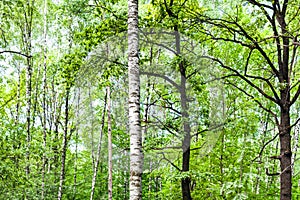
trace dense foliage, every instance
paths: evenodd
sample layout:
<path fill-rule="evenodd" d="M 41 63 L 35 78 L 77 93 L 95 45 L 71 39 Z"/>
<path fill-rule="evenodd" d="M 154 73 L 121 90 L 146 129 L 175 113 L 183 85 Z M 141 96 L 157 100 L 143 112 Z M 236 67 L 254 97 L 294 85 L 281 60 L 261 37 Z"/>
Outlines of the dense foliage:
<path fill-rule="evenodd" d="M 188 185 L 188 191 L 193 199 L 278 199 L 280 193 L 282 169 L 280 141 L 282 111 L 285 105 L 281 97 L 288 89 L 291 146 L 292 188 L 292 199 L 300 199 L 300 165 L 297 157 L 299 130 L 298 122 L 300 107 L 297 98 L 300 94 L 298 53 L 299 1 L 237 1 L 154 0 L 139 2 L 139 58 L 141 87 L 140 112 L 144 166 L 142 181 L 142 199 L 182 199 L 184 184 Z M 0 5 L 0 169 L 0 199 L 108 199 L 108 142 L 107 95 L 111 101 L 111 117 L 113 152 L 113 200 L 129 199 L 129 148 L 127 46 L 127 1 L 121 0 L 1 0 Z M 277 71 L 286 40 L 290 40 L 288 52 L 289 82 Z M 285 3 L 289 9 L 285 16 L 288 28 L 276 36 L 270 22 L 284 13 Z M 271 13 L 275 5 L 282 13 Z M 94 191 L 91 195 L 92 182 L 95 175 Z M 283 27 L 275 20 L 273 26 Z M 111 94 L 106 94 L 109 86 Z"/>

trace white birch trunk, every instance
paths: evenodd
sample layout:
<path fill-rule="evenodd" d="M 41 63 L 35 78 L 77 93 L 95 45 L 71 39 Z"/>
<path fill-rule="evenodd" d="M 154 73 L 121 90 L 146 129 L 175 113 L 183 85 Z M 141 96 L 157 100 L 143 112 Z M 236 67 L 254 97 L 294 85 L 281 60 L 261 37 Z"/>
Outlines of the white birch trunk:
<path fill-rule="evenodd" d="M 130 144 L 130 183 L 129 187 L 130 193 L 130 200 L 137 200 L 142 199 L 142 179 L 141 181 L 143 165 L 142 140 L 140 121 L 140 90 L 139 67 L 139 60 L 138 53 L 139 49 L 138 24 L 138 0 L 128 0 L 128 66 L 129 88 L 129 99 L 128 103 L 129 107 L 129 122 Z"/>

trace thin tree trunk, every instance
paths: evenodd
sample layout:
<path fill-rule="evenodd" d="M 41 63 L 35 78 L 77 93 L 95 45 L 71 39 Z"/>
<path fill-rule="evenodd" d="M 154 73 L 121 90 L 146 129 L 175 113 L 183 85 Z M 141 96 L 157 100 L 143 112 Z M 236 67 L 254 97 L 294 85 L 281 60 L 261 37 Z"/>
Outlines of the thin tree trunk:
<path fill-rule="evenodd" d="M 142 140 L 140 114 L 140 93 L 139 60 L 139 55 L 138 57 L 139 49 L 138 22 L 138 0 L 128 0 L 128 69 L 129 91 L 128 110 L 129 108 L 129 122 L 130 144 L 130 182 L 129 186 L 130 194 L 130 200 L 138 200 L 142 199 L 142 184 L 143 162 Z"/>
<path fill-rule="evenodd" d="M 70 97 L 71 83 L 66 82 L 66 93 L 65 98 L 66 96 L 65 109 L 65 119 L 63 141 L 62 146 L 61 161 L 61 166 L 60 179 L 58 193 L 58 200 L 62 200 L 64 182 L 65 178 L 65 167 L 66 155 L 68 140 L 68 133 L 69 115 L 69 99 Z M 69 36 L 68 40 L 69 44 L 68 53 L 71 53 L 72 45 L 73 43 L 72 26 L 70 22 L 69 27 Z"/>
<path fill-rule="evenodd" d="M 32 83 L 32 59 L 31 55 L 32 51 L 32 45 L 31 43 L 32 37 L 31 33 L 32 29 L 33 5 L 30 4 L 30 1 L 27 1 L 27 11 L 24 10 L 24 15 L 29 17 L 25 17 L 26 21 L 24 26 L 25 28 L 25 32 L 23 37 L 23 41 L 25 45 L 27 58 L 26 61 L 27 61 L 26 78 L 26 102 L 27 100 L 26 109 L 26 131 L 27 135 L 26 140 L 27 144 L 26 151 L 26 167 L 25 172 L 26 170 L 26 175 L 29 176 L 30 170 L 30 160 L 31 132 L 30 127 L 31 129 L 31 103 Z"/>
<path fill-rule="evenodd" d="M 92 162 L 92 166 L 94 170 L 95 164 L 95 159 L 94 142 L 94 114 L 92 102 L 94 101 L 92 101 L 91 90 L 91 84 L 90 87 L 88 89 L 89 104 L 90 108 L 90 115 L 91 119 L 90 121 L 91 131 L 90 129 L 91 137 L 91 150 Z"/>
<path fill-rule="evenodd" d="M 68 139 L 67 137 L 68 132 L 69 116 L 69 102 L 70 88 L 71 87 L 67 86 L 66 90 L 66 94 L 65 111 L 65 119 L 64 130 L 62 147 L 61 160 L 61 166 L 60 179 L 58 193 L 58 200 L 62 200 L 64 182 L 65 178 L 65 167 L 66 155 Z"/>
<path fill-rule="evenodd" d="M 107 86 L 107 114 L 108 120 L 107 118 L 108 128 L 108 199 L 111 200 L 112 200 L 112 191 L 113 187 L 112 176 L 113 171 L 112 154 L 112 137 L 111 120 L 111 97 L 110 86 Z"/>
<path fill-rule="evenodd" d="M 222 189 L 224 182 L 224 154 L 226 146 L 225 139 L 225 130 L 226 129 L 222 128 L 221 132 L 221 143 L 220 158 L 220 186 Z M 225 98 L 224 87 L 221 88 L 222 100 L 222 118 L 225 119 L 226 117 L 226 105 Z M 224 190 L 222 190 L 221 195 L 222 198 L 224 198 Z"/>
<path fill-rule="evenodd" d="M 257 171 L 258 176 L 257 177 L 255 182 L 255 186 L 254 191 L 255 189 L 255 194 L 259 194 L 260 188 L 260 178 L 262 171 L 260 166 L 258 166 Z M 263 127 L 262 128 L 262 132 L 265 136 L 268 130 L 268 126 L 269 114 L 269 112 L 266 117 L 266 121 L 263 121 L 261 122 Z M 262 161 L 262 155 L 259 155 L 258 160 L 259 165 Z M 265 143 L 265 138 L 263 138 L 262 143 L 263 146 Z M 263 116 L 262 117 L 263 119 Z"/>
<path fill-rule="evenodd" d="M 294 165 L 296 158 L 296 153 L 298 149 L 299 145 L 298 146 L 299 137 L 300 129 L 299 131 L 300 125 L 299 123 L 295 126 L 294 131 L 294 145 L 293 152 L 294 152 L 291 159 L 292 165 L 292 175 L 294 175 Z"/>
<path fill-rule="evenodd" d="M 27 66 L 26 91 L 26 97 L 27 101 L 26 108 L 26 131 L 27 135 L 26 140 L 27 144 L 26 151 L 26 158 L 27 162 L 26 167 L 26 172 L 27 176 L 29 175 L 30 171 L 30 152 L 31 134 L 30 128 L 31 126 L 31 88 L 31 80 L 32 74 L 31 64 Z"/>
<path fill-rule="evenodd" d="M 44 65 L 43 84 L 43 121 L 42 119 L 43 127 L 43 149 L 44 147 L 43 153 L 43 157 L 42 176 L 42 185 L 41 198 L 44 199 L 45 195 L 45 181 L 46 161 L 46 154 L 47 138 L 46 119 L 47 121 L 46 114 L 47 111 L 46 106 L 46 99 L 47 75 L 47 0 L 44 0 Z"/>
<path fill-rule="evenodd" d="M 147 133 L 148 129 L 148 124 L 150 108 L 150 98 L 151 100 L 150 92 L 150 88 L 151 86 L 149 77 L 147 77 L 147 81 L 146 96 L 147 94 L 146 102 L 146 106 L 144 116 L 143 118 L 144 126 L 142 126 L 142 136 L 144 140 L 149 137 Z M 151 184 L 152 179 L 150 175 L 148 182 L 148 199 L 152 199 L 151 198 L 152 182 Z M 152 171 L 152 161 L 150 158 L 149 162 L 149 166 L 150 174 Z M 151 53 L 150 60 L 150 67 L 152 64 L 152 48 L 151 46 L 150 55 Z"/>
<path fill-rule="evenodd" d="M 54 172 L 55 181 L 53 182 L 58 183 L 59 181 L 58 175 L 59 161 L 59 135 L 59 131 L 60 117 L 62 113 L 61 114 L 62 108 L 62 103 L 57 102 L 57 97 L 55 102 L 54 117 L 54 135 L 52 148 L 53 152 L 53 165 L 52 170 L 53 168 Z M 58 191 L 58 188 L 57 189 Z"/>
<path fill-rule="evenodd" d="M 78 140 L 79 124 L 79 117 L 80 101 L 80 87 L 78 90 L 77 101 L 76 118 L 77 123 L 76 124 L 75 141 L 75 153 L 74 170 L 74 192 L 73 199 L 76 199 L 77 185 L 77 168 L 78 152 Z"/>
<path fill-rule="evenodd" d="M 15 122 L 16 126 L 19 122 L 19 118 L 20 112 L 19 114 L 20 107 L 20 103 L 21 87 L 21 68 L 18 64 L 18 77 L 17 92 L 17 100 L 16 109 Z"/>
<path fill-rule="evenodd" d="M 191 129 L 189 121 L 188 106 L 186 88 L 186 67 L 183 62 L 180 62 L 179 65 L 181 79 L 180 84 L 180 99 L 182 116 L 183 126 L 183 132 L 184 136 L 182 144 L 182 172 L 187 172 L 189 171 L 190 159 L 190 154 L 191 134 L 190 136 Z M 191 186 L 191 181 L 189 177 L 186 177 L 181 180 L 182 196 L 183 200 L 190 200 L 192 199 L 191 195 L 191 191 L 190 184 Z M 174 27 L 175 33 L 176 47 L 176 51 L 177 55 L 181 55 L 180 44 L 180 35 L 178 31 L 178 27 L 176 26 Z"/>
<path fill-rule="evenodd" d="M 36 76 L 36 78 L 32 80 L 35 80 L 35 83 L 33 84 L 35 87 L 35 88 L 32 92 L 32 100 L 31 104 L 32 108 L 31 115 L 31 124 L 34 125 L 36 124 L 36 116 L 39 116 L 41 120 L 41 124 L 43 124 L 42 120 L 42 113 L 41 115 L 39 108 L 38 110 L 39 102 L 38 98 L 40 95 L 40 79 L 37 77 L 41 77 L 41 70 L 42 72 L 40 65 L 37 69 Z M 33 74 L 35 74 L 34 71 Z M 42 101 L 43 103 L 43 100 Z"/>
<path fill-rule="evenodd" d="M 96 180 L 100 158 L 101 153 L 102 141 L 103 133 L 105 121 L 105 114 L 107 102 L 107 94 L 106 92 L 105 98 L 104 107 L 103 107 L 101 123 L 102 123 L 101 126 L 100 135 L 99 137 L 97 150 L 96 159 L 94 166 L 92 182 L 91 192 L 90 196 L 90 200 L 94 200 L 93 199 L 95 188 Z"/>

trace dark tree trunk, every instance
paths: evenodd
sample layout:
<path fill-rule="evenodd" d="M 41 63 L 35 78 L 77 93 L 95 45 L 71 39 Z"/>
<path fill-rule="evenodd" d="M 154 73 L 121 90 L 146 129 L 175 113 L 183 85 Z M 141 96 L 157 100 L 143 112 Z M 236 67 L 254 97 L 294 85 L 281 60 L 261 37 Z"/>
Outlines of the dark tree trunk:
<path fill-rule="evenodd" d="M 190 159 L 190 145 L 191 141 L 190 130 L 190 125 L 188 121 L 188 117 L 186 99 L 186 94 L 184 89 L 184 93 L 180 95 L 182 96 L 181 100 L 183 112 L 182 116 L 184 132 L 184 138 L 182 144 L 182 152 L 183 150 L 182 159 L 182 172 L 187 172 L 189 171 Z M 193 199 L 191 197 L 190 185 L 191 181 L 189 177 L 186 177 L 181 180 L 182 194 L 182 196 L 183 200 L 189 200 Z"/>
<path fill-rule="evenodd" d="M 110 86 L 107 86 L 106 91 L 107 89 L 107 117 L 108 135 L 108 199 L 111 200 L 113 199 L 113 162 L 112 157 L 113 153 L 112 138 L 112 134 L 111 115 L 111 93 Z"/>
<path fill-rule="evenodd" d="M 208 36 L 215 41 L 221 41 L 241 45 L 247 48 L 252 52 L 252 50 L 258 51 L 269 67 L 271 73 L 270 75 L 275 77 L 276 82 L 271 82 L 267 76 L 254 76 L 247 74 L 249 63 L 253 58 L 250 52 L 245 65 L 245 73 L 242 74 L 232 66 L 228 66 L 219 59 L 214 57 L 210 57 L 222 66 L 222 68 L 230 71 L 248 83 L 251 88 L 256 90 L 264 97 L 280 107 L 280 120 L 276 113 L 269 109 L 261 102 L 256 100 L 260 107 L 274 116 L 277 125 L 279 129 L 280 155 L 273 158 L 280 160 L 280 200 L 292 200 L 292 169 L 291 132 L 291 120 L 290 107 L 296 102 L 300 95 L 300 87 L 295 75 L 297 69 L 297 60 L 299 44 L 298 39 L 299 34 L 291 27 L 295 26 L 289 18 L 289 16 L 296 15 L 291 9 L 294 5 L 287 0 L 283 1 L 275 0 L 269 5 L 262 3 L 257 0 L 248 0 L 248 2 L 260 10 L 267 20 L 269 27 L 273 32 L 272 40 L 266 37 L 261 40 L 250 31 L 248 31 L 248 27 L 241 24 L 238 20 L 234 21 L 229 21 L 221 19 L 216 19 L 208 17 L 206 20 L 199 20 L 203 23 L 207 23 L 211 26 L 221 29 L 215 33 L 219 32 L 231 30 L 231 36 L 235 39 L 232 40 L 219 34 L 215 36 L 212 32 L 208 31 Z M 272 93 L 256 85 L 254 79 L 258 80 L 267 84 Z M 268 40 L 270 45 L 274 45 L 275 52 L 270 52 L 262 42 Z M 231 84 L 250 97 L 255 98 L 252 94 L 245 90 L 233 84 Z M 268 13 L 270 9 L 273 14 Z M 279 82 L 279 87 L 275 84 Z M 280 95 L 277 93 L 280 89 Z M 237 38 L 238 34 L 241 39 Z M 278 175 L 277 174 L 268 174 L 270 175 Z M 216 21 L 221 21 L 220 23 Z M 247 40 L 242 39 L 246 38 Z"/>
<path fill-rule="evenodd" d="M 282 38 L 282 60 L 278 61 L 280 75 L 279 78 L 281 84 L 285 86 L 280 92 L 281 101 L 280 120 L 279 132 L 280 142 L 280 158 L 281 156 L 280 163 L 281 168 L 280 179 L 280 200 L 291 200 L 292 195 L 291 193 L 292 183 L 291 156 L 292 158 L 291 145 L 291 137 L 290 132 L 291 134 L 290 119 L 290 109 L 291 105 L 290 96 L 291 89 L 290 74 L 291 74 L 289 66 L 290 62 L 290 56 L 289 52 L 290 48 L 289 36 L 286 36 L 288 28 L 287 29 L 287 24 L 285 20 L 286 14 L 285 12 L 287 7 L 287 1 L 286 0 L 282 6 L 282 11 L 277 18 L 277 20 L 280 26 L 283 37 Z"/>
<path fill-rule="evenodd" d="M 64 130 L 62 147 L 61 160 L 61 164 L 60 181 L 59 186 L 57 199 L 60 200 L 62 199 L 63 193 L 63 189 L 65 178 L 65 165 L 67 153 L 68 135 L 69 114 L 69 102 L 70 88 L 71 87 L 67 86 L 66 96 L 65 109 L 65 125 Z"/>
<path fill-rule="evenodd" d="M 187 172 L 189 171 L 190 159 L 190 152 L 191 136 L 190 134 L 191 130 L 189 120 L 188 106 L 186 88 L 186 66 L 185 66 L 183 61 L 182 60 L 179 64 L 180 73 L 181 77 L 180 86 L 180 99 L 182 116 L 183 128 L 183 132 L 184 136 L 182 144 L 182 172 Z M 189 177 L 186 177 L 181 180 L 182 194 L 182 199 L 185 200 L 190 200 L 192 199 L 191 195 L 190 186 L 191 181 Z M 176 47 L 176 51 L 177 55 L 181 55 L 180 34 L 178 31 L 178 27 L 176 26 L 174 27 L 175 33 Z"/>
<path fill-rule="evenodd" d="M 185 68 L 183 64 L 184 63 L 180 63 L 181 73 L 181 92 L 180 90 L 181 98 L 181 103 L 182 117 L 184 134 L 184 138 L 182 144 L 182 152 L 183 150 L 182 159 L 182 172 L 187 172 L 189 171 L 190 159 L 190 149 L 191 137 L 190 132 L 191 130 L 189 122 L 189 115 L 187 111 L 188 109 L 186 87 Z M 191 200 L 190 183 L 191 182 L 189 177 L 186 177 L 181 180 L 182 194 L 182 196 L 183 200 Z"/>
<path fill-rule="evenodd" d="M 190 185 L 191 181 L 189 177 L 186 177 L 181 180 L 182 195 L 182 199 L 185 200 L 190 200 L 192 199 L 190 189 Z M 183 147 L 183 159 L 182 168 L 182 172 L 187 172 L 189 171 L 190 153 L 190 147 L 188 146 L 187 148 Z M 187 141 L 191 139 L 189 137 L 185 137 L 184 142 L 185 143 L 186 141 L 186 144 L 191 143 Z M 185 146 L 184 143 L 183 146 Z"/>
<path fill-rule="evenodd" d="M 283 200 L 290 200 L 291 198 L 292 179 L 291 160 L 292 153 L 291 150 L 291 138 L 290 131 L 291 133 L 290 122 L 290 117 L 289 108 L 287 105 L 286 107 L 282 106 L 281 109 L 281 120 L 279 129 L 280 137 L 280 158 L 281 156 L 280 163 L 281 168 L 280 181 L 281 184 L 280 189 L 281 193 L 280 194 L 280 199 Z"/>

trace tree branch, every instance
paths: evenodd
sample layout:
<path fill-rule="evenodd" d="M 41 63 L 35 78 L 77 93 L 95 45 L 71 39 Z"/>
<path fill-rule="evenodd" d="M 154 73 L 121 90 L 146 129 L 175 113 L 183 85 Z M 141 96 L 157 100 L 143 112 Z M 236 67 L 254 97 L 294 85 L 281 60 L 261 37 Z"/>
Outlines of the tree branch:
<path fill-rule="evenodd" d="M 199 131 L 191 136 L 191 138 L 205 132 L 214 130 L 219 128 L 225 125 L 227 123 L 221 123 L 223 124 L 218 124 L 210 128 L 209 128 Z"/>
<path fill-rule="evenodd" d="M 299 85 L 296 93 L 292 99 L 290 103 L 290 105 L 294 104 L 298 98 L 300 94 L 300 85 Z"/>
<path fill-rule="evenodd" d="M 275 75 L 279 78 L 280 76 L 279 77 L 279 72 L 275 67 L 273 63 L 270 58 L 269 58 L 267 54 L 260 46 L 257 41 L 252 38 L 247 32 L 248 31 L 244 30 L 242 26 L 237 23 L 235 23 L 242 32 L 244 36 L 248 39 L 253 42 L 253 43 L 256 48 L 264 58 L 267 62 L 268 64 L 271 68 Z M 280 43 L 279 44 L 280 46 Z"/>
<path fill-rule="evenodd" d="M 17 95 L 17 93 L 15 93 L 15 94 L 11 96 L 11 98 L 5 101 L 0 107 L 1 109 L 7 105 L 10 101 L 14 100 L 14 99 Z"/>
<path fill-rule="evenodd" d="M 284 0 L 283 6 L 282 9 L 282 17 L 285 18 L 286 13 L 288 4 L 288 0 Z"/>
<path fill-rule="evenodd" d="M 297 124 L 300 120 L 300 118 L 298 118 L 291 126 L 290 124 L 290 128 L 292 128 L 297 125 Z"/>
<path fill-rule="evenodd" d="M 179 138 L 178 134 L 170 129 L 170 127 L 166 126 L 158 117 L 154 116 L 152 117 L 154 118 L 162 125 L 165 130 L 166 130 L 171 134 L 178 138 Z M 172 126 L 171 128 L 173 128 Z"/>
<path fill-rule="evenodd" d="M 229 70 L 235 73 L 235 75 L 239 77 L 247 83 L 252 87 L 255 89 L 266 98 L 275 103 L 279 105 L 281 105 L 281 103 L 279 99 L 274 98 L 271 96 L 265 93 L 262 89 L 257 86 L 246 77 L 238 72 L 238 71 L 230 67 L 225 65 L 222 61 L 216 58 L 208 56 L 202 56 L 202 58 L 206 58 L 216 62 L 220 64 L 222 68 Z M 254 98 L 253 95 L 252 98 Z"/>
<path fill-rule="evenodd" d="M 11 50 L 3 50 L 5 51 L 0 51 L 0 54 L 6 53 L 10 53 L 19 55 L 23 56 L 27 58 L 31 58 L 33 56 L 29 55 L 19 52 Z"/>
<path fill-rule="evenodd" d="M 176 169 L 181 172 L 182 170 L 172 162 L 167 158 L 166 158 L 164 153 L 162 152 L 161 154 L 163 155 L 163 159 L 167 161 L 169 163 Z"/>
<path fill-rule="evenodd" d="M 150 149 L 153 150 L 159 150 L 172 149 L 182 149 L 182 147 L 180 146 L 168 146 L 166 147 L 154 147 Z"/>
<path fill-rule="evenodd" d="M 140 75 L 147 75 L 161 78 L 165 80 L 175 87 L 179 92 L 180 90 L 180 86 L 174 81 L 165 75 L 160 74 L 151 72 L 140 72 Z"/>
<path fill-rule="evenodd" d="M 248 33 L 238 22 L 234 21 L 229 21 L 222 19 L 218 19 L 210 18 L 210 17 L 199 14 L 198 13 L 198 17 L 200 21 L 217 27 L 229 30 L 233 30 L 235 34 L 236 33 L 244 37 L 253 43 L 252 47 L 250 48 L 254 48 L 257 49 L 264 58 L 268 64 L 271 68 L 274 74 L 279 78 L 279 72 L 274 65 L 272 61 L 268 56 L 266 52 L 262 49 L 258 42 L 248 34 Z M 237 27 L 239 29 L 237 30 L 232 28 L 228 25 L 233 25 Z M 278 33 L 277 35 L 274 36 L 278 36 Z M 200 18 L 201 16 L 202 18 L 202 19 Z M 219 21 L 220 23 L 217 22 Z M 221 24 L 224 23 L 226 24 Z"/>
<path fill-rule="evenodd" d="M 261 7 L 266 8 L 273 10 L 273 7 L 270 6 L 266 4 L 260 3 L 255 0 L 247 0 L 248 2 L 261 8 Z"/>
<path fill-rule="evenodd" d="M 258 100 L 252 95 L 247 92 L 243 89 L 230 82 L 227 79 L 227 83 L 231 85 L 242 92 L 246 95 L 254 100 L 259 106 L 261 108 L 272 115 L 275 119 L 275 122 L 278 127 L 279 125 L 279 121 L 276 114 L 274 112 L 267 108 L 263 106 L 261 102 Z"/>
<path fill-rule="evenodd" d="M 253 50 L 251 48 L 251 51 L 250 51 L 246 61 L 245 72 L 244 71 L 244 76 L 249 78 L 261 80 L 267 83 L 267 84 L 270 88 L 274 95 L 275 98 L 279 103 L 280 99 L 275 89 L 272 85 L 269 80 L 263 77 L 259 76 L 248 75 L 247 73 L 249 61 Z"/>
<path fill-rule="evenodd" d="M 272 21 L 270 16 L 266 10 L 265 8 L 273 10 L 273 7 L 270 6 L 265 4 L 260 3 L 254 0 L 248 0 L 249 4 L 250 2 L 251 4 L 259 7 L 267 18 L 270 23 Z"/>
<path fill-rule="evenodd" d="M 281 174 L 277 172 L 275 173 L 269 173 L 269 171 L 267 167 L 266 170 L 266 174 L 269 176 L 277 176 Z"/>
<path fill-rule="evenodd" d="M 267 145 L 274 141 L 278 136 L 279 134 L 278 132 L 274 137 L 264 144 L 260 151 L 258 156 L 253 159 L 252 162 L 253 162 L 260 157 L 261 157 L 263 152 Z"/>
<path fill-rule="evenodd" d="M 196 147 L 189 150 L 192 151 L 197 150 L 203 148 L 203 147 L 206 143 L 205 141 L 200 147 Z"/>

